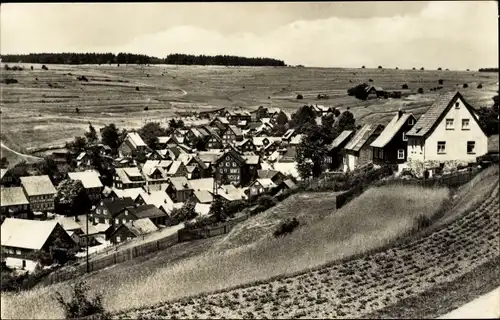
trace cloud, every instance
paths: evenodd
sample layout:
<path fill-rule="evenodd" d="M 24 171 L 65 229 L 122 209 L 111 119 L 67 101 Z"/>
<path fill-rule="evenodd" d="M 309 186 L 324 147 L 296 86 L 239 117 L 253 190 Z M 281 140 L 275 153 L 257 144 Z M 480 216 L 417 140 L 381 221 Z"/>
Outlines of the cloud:
<path fill-rule="evenodd" d="M 289 64 L 302 64 L 310 66 L 331 67 L 337 66 L 356 67 L 363 65 L 374 67 L 381 65 L 389 67 L 409 68 L 413 67 L 463 69 L 496 66 L 498 57 L 498 25 L 495 2 L 465 2 L 431 2 L 424 9 L 410 15 L 379 16 L 370 18 L 335 17 L 313 20 L 309 18 L 267 27 L 268 32 L 261 32 L 263 28 L 237 28 L 223 27 L 223 23 L 212 22 L 219 27 L 208 28 L 207 14 L 202 15 L 203 23 L 195 25 L 187 18 L 177 18 L 175 23 L 158 32 L 151 31 L 160 26 L 150 27 L 146 33 L 129 31 L 140 27 L 141 21 L 131 21 L 128 27 L 114 36 L 106 31 L 111 25 L 96 25 L 79 28 L 71 40 L 64 42 L 64 38 L 51 37 L 50 24 L 39 26 L 37 33 L 42 39 L 28 41 L 22 37 L 24 31 L 18 29 L 19 39 L 8 37 L 5 48 L 23 47 L 27 51 L 64 51 L 135 52 L 163 57 L 170 53 L 214 54 L 230 54 L 246 56 L 264 56 L 282 59 Z M 88 45 L 91 38 L 103 34 L 99 42 Z M 238 20 L 234 17 L 227 23 L 234 26 Z M 268 20 L 273 17 L 268 11 L 264 16 Z M 259 25 L 259 20 L 257 15 L 252 23 Z M 182 20 L 190 22 L 180 24 Z"/>

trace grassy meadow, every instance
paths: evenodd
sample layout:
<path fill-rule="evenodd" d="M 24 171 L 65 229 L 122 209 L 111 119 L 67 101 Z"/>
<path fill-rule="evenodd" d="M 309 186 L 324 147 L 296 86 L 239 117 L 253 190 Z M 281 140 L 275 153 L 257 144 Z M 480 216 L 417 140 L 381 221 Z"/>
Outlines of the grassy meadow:
<path fill-rule="evenodd" d="M 191 248 L 195 254 L 186 257 L 179 253 L 180 259 L 167 262 L 161 259 L 169 255 L 168 250 L 141 261 L 118 265 L 93 273 L 88 279 L 89 285 L 103 294 L 106 309 L 115 312 L 131 308 L 146 307 L 164 301 L 245 284 L 275 276 L 296 272 L 369 251 L 385 245 L 404 235 L 414 228 L 416 218 L 420 216 L 432 217 L 449 197 L 449 190 L 445 188 L 426 189 L 419 187 L 384 186 L 370 189 L 336 212 L 328 194 L 317 195 L 315 206 L 299 195 L 260 215 L 250 218 L 225 236 L 186 244 L 180 250 L 188 252 Z M 51 294 L 56 290 L 68 291 L 68 283 L 61 283 L 52 286 L 37 288 L 27 292 L 2 295 L 2 318 L 61 318 L 62 312 L 52 301 Z M 298 219 L 302 222 L 297 230 L 287 237 L 276 239 L 271 236 L 272 228 L 265 228 L 267 216 L 270 225 L 276 223 L 276 215 L 283 216 L 296 214 L 303 200 L 305 210 Z M 240 231 L 251 226 L 261 230 L 250 240 L 241 238 L 246 235 Z M 322 210 L 320 197 L 324 202 Z"/>
<path fill-rule="evenodd" d="M 34 70 L 30 69 L 31 64 L 8 64 L 26 67 L 23 71 L 6 71 L 2 69 L 0 89 L 2 93 L 0 102 L 2 133 L 16 142 L 8 145 L 16 150 L 59 145 L 86 131 L 90 120 L 97 128 L 112 122 L 120 127 L 135 128 L 142 126 L 144 120 L 164 121 L 169 117 L 175 117 L 177 111 L 198 110 L 215 107 L 253 109 L 260 105 L 279 108 L 291 113 L 304 104 L 316 103 L 334 106 L 344 110 L 349 107 L 359 123 L 372 122 L 387 123 L 398 108 L 403 108 L 419 116 L 426 110 L 437 93 L 428 90 L 438 85 L 439 78 L 444 80 L 442 92 L 459 89 L 474 106 L 491 105 L 491 99 L 498 88 L 498 75 L 494 73 L 426 70 L 298 68 L 278 67 L 241 67 L 153 65 L 149 66 L 123 65 L 49 65 L 49 70 L 41 70 L 40 65 L 33 64 Z M 368 82 L 371 78 L 374 84 L 388 90 L 400 90 L 403 83 L 408 83 L 411 95 L 404 99 L 371 101 L 361 101 L 347 95 L 347 89 L 362 82 Z M 329 100 L 315 100 L 318 93 L 329 94 Z M 13 77 L 19 83 L 7 85 L 2 81 Z M 424 88 L 424 95 L 415 94 L 419 87 Z M 76 80 L 81 75 L 87 78 L 88 82 Z M 295 99 L 298 93 L 303 94 L 304 100 Z M 484 85 L 482 89 L 475 89 L 480 82 Z M 468 83 L 469 88 L 463 89 L 463 83 Z"/>

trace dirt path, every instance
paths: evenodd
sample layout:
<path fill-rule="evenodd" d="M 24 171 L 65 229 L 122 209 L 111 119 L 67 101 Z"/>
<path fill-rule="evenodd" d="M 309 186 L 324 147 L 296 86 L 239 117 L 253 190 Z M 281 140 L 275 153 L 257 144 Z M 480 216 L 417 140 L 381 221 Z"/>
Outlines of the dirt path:
<path fill-rule="evenodd" d="M 483 295 L 455 310 L 445 315 L 438 318 L 439 319 L 471 319 L 500 318 L 500 287 L 488 293 Z"/>
<path fill-rule="evenodd" d="M 0 146 L 5 149 L 19 156 L 30 159 L 37 160 L 42 160 L 42 158 L 30 155 L 20 153 L 14 150 L 13 150 L 7 146 L 2 142 L 0 140 Z"/>

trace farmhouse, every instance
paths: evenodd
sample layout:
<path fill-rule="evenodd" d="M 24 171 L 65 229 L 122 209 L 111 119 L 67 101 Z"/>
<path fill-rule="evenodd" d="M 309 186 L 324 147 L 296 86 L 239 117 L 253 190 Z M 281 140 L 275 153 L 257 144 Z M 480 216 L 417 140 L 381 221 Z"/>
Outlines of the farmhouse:
<path fill-rule="evenodd" d="M 193 190 L 189 185 L 188 181 L 186 177 L 173 177 L 168 179 L 168 186 L 166 192 L 174 203 L 184 202 L 191 197 Z"/>
<path fill-rule="evenodd" d="M 28 176 L 20 178 L 21 184 L 24 189 L 29 201 L 31 209 L 34 211 L 46 212 L 54 210 L 54 199 L 57 192 L 48 175 L 44 175 L 42 176 Z"/>
<path fill-rule="evenodd" d="M 241 152 L 253 152 L 257 149 L 256 148 L 251 139 L 244 139 L 244 140 L 237 142 L 234 145 L 237 150 Z"/>
<path fill-rule="evenodd" d="M 358 167 L 373 161 L 372 149 L 370 145 L 380 134 L 384 128 L 381 124 L 366 124 L 358 131 L 346 145 L 344 149 L 343 168 L 343 172 L 351 171 Z"/>
<path fill-rule="evenodd" d="M 137 132 L 129 132 L 126 137 L 122 144 L 120 145 L 119 149 L 119 153 L 123 156 L 129 156 L 133 154 L 133 153 L 137 151 L 141 151 L 146 152 L 147 150 L 147 146 L 143 140 Z"/>
<path fill-rule="evenodd" d="M 271 179 L 271 181 L 277 185 L 279 185 L 285 179 L 285 175 L 282 173 L 276 170 L 269 169 L 267 170 L 258 170 L 258 178 L 261 179 Z"/>
<path fill-rule="evenodd" d="M 343 156 L 342 151 L 346 145 L 350 140 L 354 134 L 354 131 L 350 130 L 344 130 L 341 134 L 334 139 L 331 144 L 327 146 L 327 153 L 325 158 L 325 162 L 327 166 L 330 170 L 334 170 L 338 169 L 341 165 Z"/>
<path fill-rule="evenodd" d="M 407 149 L 408 141 L 407 134 L 416 122 L 416 118 L 410 113 L 406 113 L 400 109 L 378 137 L 370 144 L 373 149 L 373 162 L 380 165 L 385 164 L 401 164 L 407 162 Z"/>
<path fill-rule="evenodd" d="M 222 133 L 223 146 L 236 143 L 237 141 L 241 141 L 243 139 L 243 135 L 241 131 L 238 127 L 231 125 Z"/>
<path fill-rule="evenodd" d="M 173 207 L 173 202 L 168 195 L 164 190 L 157 190 L 159 191 L 142 192 L 135 198 L 134 203 L 141 205 L 153 205 L 159 208 L 163 207 L 168 209 L 168 213 Z M 168 185 L 164 185 L 164 189 L 166 189 Z"/>
<path fill-rule="evenodd" d="M 137 167 L 127 167 L 125 168 L 116 168 L 115 172 L 113 184 L 117 189 L 125 189 L 142 187 L 145 183 L 144 178 L 141 173 Z"/>
<path fill-rule="evenodd" d="M 6 218 L 1 227 L 1 244 L 2 254 L 8 267 L 26 269 L 33 271 L 39 263 L 38 254 L 42 252 L 47 252 L 61 250 L 66 250 L 75 248 L 76 244 L 73 240 L 57 221 L 41 221 L 10 218 Z"/>
<path fill-rule="evenodd" d="M 118 244 L 124 241 L 126 241 L 158 230 L 158 228 L 149 218 L 146 218 L 128 222 L 120 225 L 113 229 L 113 230 L 109 235 L 109 239 L 112 244 Z"/>
<path fill-rule="evenodd" d="M 124 208 L 121 212 L 114 216 L 114 225 L 118 225 L 120 221 L 123 224 L 132 221 L 141 219 L 146 218 L 150 219 L 156 226 L 165 225 L 166 223 L 167 215 L 153 204 L 143 205 L 128 208 Z"/>
<path fill-rule="evenodd" d="M 126 208 L 134 207 L 134 202 L 132 198 L 126 197 L 127 198 L 118 199 L 114 198 L 101 200 L 95 211 L 92 218 L 94 219 L 94 224 L 99 224 L 97 223 L 111 225 L 114 223 L 114 217 L 119 213 Z"/>
<path fill-rule="evenodd" d="M 478 120 L 474 110 L 459 92 L 442 94 L 418 120 L 411 130 L 406 135 L 408 138 L 408 149 L 407 156 L 409 161 L 418 161 L 422 162 L 431 161 L 442 163 L 453 160 L 468 162 L 475 162 L 477 157 L 484 155 L 488 152 L 488 138 L 481 126 Z"/>
<path fill-rule="evenodd" d="M 1 168 L 0 171 L 0 186 L 6 187 L 15 186 L 19 186 L 20 182 L 20 180 L 14 175 L 12 173 L 9 169 Z"/>
<path fill-rule="evenodd" d="M 1 187 L 0 190 L 0 206 L 2 218 L 5 217 L 11 217 L 18 218 L 27 219 L 30 208 L 29 202 L 26 196 L 22 187 L 15 187 L 5 188 Z"/>
<path fill-rule="evenodd" d="M 103 186 L 100 180 L 100 176 L 98 171 L 94 170 L 89 170 L 81 172 L 69 172 L 68 177 L 72 180 L 80 180 L 82 183 L 91 201 L 98 201 L 101 197 L 102 192 L 103 190 Z"/>
<path fill-rule="evenodd" d="M 385 92 L 383 88 L 370 85 L 365 88 L 366 95 L 366 99 L 371 99 L 382 98 L 385 96 Z"/>
<path fill-rule="evenodd" d="M 274 188 L 278 187 L 277 186 L 271 179 L 267 178 L 262 178 L 264 179 L 257 179 L 250 184 L 247 190 L 247 195 L 248 193 L 249 197 L 254 197 L 270 191 Z"/>
<path fill-rule="evenodd" d="M 244 186 L 251 182 L 253 177 L 257 177 L 257 172 L 259 165 L 259 157 L 254 155 L 243 155 L 231 148 L 218 159 L 215 165 L 216 171 L 216 180 L 222 183 L 230 183 L 242 186 Z"/>

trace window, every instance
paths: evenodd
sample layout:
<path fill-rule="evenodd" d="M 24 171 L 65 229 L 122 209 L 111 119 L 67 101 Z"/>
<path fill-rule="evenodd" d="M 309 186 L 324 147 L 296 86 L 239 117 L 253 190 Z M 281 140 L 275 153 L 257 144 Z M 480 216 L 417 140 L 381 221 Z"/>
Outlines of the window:
<path fill-rule="evenodd" d="M 468 141 L 467 144 L 467 153 L 470 154 L 474 154 L 475 152 L 475 141 Z"/>
<path fill-rule="evenodd" d="M 408 121 L 408 125 L 414 125 L 415 123 L 415 122 L 414 118 L 410 118 Z"/>
<path fill-rule="evenodd" d="M 226 162 L 226 167 L 230 167 L 230 162 Z"/>
<path fill-rule="evenodd" d="M 96 224 L 99 223 L 99 218 L 95 217 L 94 220 L 94 221 Z"/>
<path fill-rule="evenodd" d="M 220 174 L 221 173 L 225 172 L 223 170 L 223 168 L 220 168 L 219 172 L 220 170 Z"/>
<path fill-rule="evenodd" d="M 233 167 L 237 167 L 237 165 L 234 161 L 232 164 Z"/>
<path fill-rule="evenodd" d="M 402 140 L 404 141 L 408 141 L 408 139 L 406 135 L 406 132 L 403 132 L 402 136 Z"/>
<path fill-rule="evenodd" d="M 440 142 L 437 142 L 437 153 L 440 154 L 445 154 L 446 152 L 446 142 L 442 141 L 438 141 Z"/>
<path fill-rule="evenodd" d="M 469 130 L 470 120 L 468 119 L 462 119 L 462 130 Z"/>
<path fill-rule="evenodd" d="M 131 237 L 127 237 L 126 241 L 127 240 L 131 240 Z"/>
<path fill-rule="evenodd" d="M 459 109 L 460 107 L 460 106 L 459 102 L 456 102 L 455 105 L 455 109 Z"/>
<path fill-rule="evenodd" d="M 115 224 L 119 225 L 117 224 L 119 224 L 119 220 L 117 217 L 115 220 Z"/>
<path fill-rule="evenodd" d="M 454 128 L 454 119 L 446 119 L 446 129 L 449 130 Z"/>
<path fill-rule="evenodd" d="M 398 149 L 398 158 L 399 160 L 404 159 L 405 155 L 405 153 L 404 149 Z"/>
<path fill-rule="evenodd" d="M 237 173 L 237 169 L 230 169 L 230 172 L 233 173 Z"/>
<path fill-rule="evenodd" d="M 116 236 L 116 241 L 118 244 L 121 240 L 120 236 Z"/>
<path fill-rule="evenodd" d="M 16 250 L 16 255 L 21 255 L 21 250 L 17 249 Z"/>

